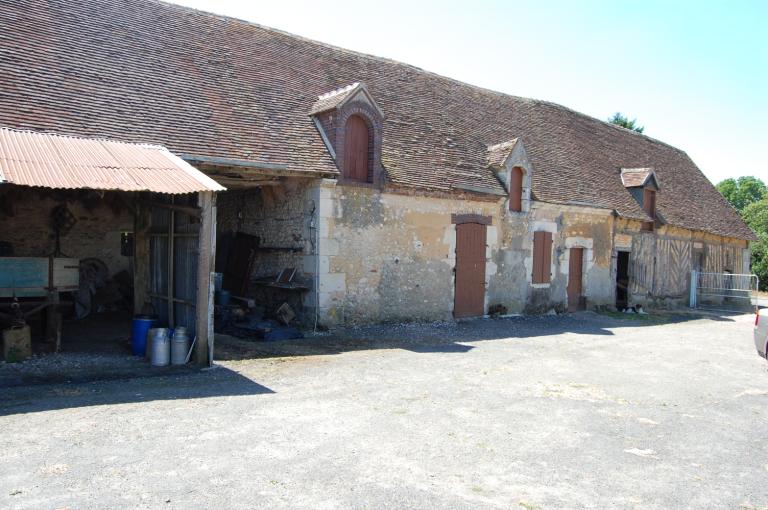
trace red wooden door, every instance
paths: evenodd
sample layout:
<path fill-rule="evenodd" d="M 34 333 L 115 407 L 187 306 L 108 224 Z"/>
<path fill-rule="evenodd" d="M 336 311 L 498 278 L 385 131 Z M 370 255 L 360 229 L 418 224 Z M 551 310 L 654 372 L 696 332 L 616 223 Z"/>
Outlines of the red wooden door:
<path fill-rule="evenodd" d="M 369 134 L 368 128 L 364 120 L 359 115 L 353 115 L 347 121 L 345 133 L 345 142 L 344 173 L 345 177 L 357 181 L 364 182 L 368 182 L 368 156 Z"/>
<path fill-rule="evenodd" d="M 454 316 L 458 318 L 484 315 L 486 254 L 486 225 L 474 223 L 464 223 L 456 225 L 456 255 Z"/>
<path fill-rule="evenodd" d="M 509 205 L 510 211 L 517 212 L 522 211 L 522 197 L 523 175 L 523 170 L 519 167 L 514 167 L 511 172 L 509 195 Z"/>
<path fill-rule="evenodd" d="M 571 248 L 569 258 L 569 275 L 567 288 L 568 310 L 572 312 L 577 311 L 581 309 L 582 284 L 583 278 L 582 270 L 583 264 L 583 248 Z"/>

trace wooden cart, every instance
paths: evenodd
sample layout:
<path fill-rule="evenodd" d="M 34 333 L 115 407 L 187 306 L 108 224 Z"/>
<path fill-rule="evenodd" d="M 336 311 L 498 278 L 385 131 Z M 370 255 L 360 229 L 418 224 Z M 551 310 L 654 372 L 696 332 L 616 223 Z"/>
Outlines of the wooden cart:
<path fill-rule="evenodd" d="M 23 316 L 25 318 L 44 311 L 47 315 L 45 339 L 54 343 L 56 352 L 61 348 L 61 332 L 60 293 L 65 292 L 77 291 L 79 287 L 79 259 L 55 257 L 0 257 L 0 317 L 12 319 L 11 309 L 14 297 L 19 299 Z"/>

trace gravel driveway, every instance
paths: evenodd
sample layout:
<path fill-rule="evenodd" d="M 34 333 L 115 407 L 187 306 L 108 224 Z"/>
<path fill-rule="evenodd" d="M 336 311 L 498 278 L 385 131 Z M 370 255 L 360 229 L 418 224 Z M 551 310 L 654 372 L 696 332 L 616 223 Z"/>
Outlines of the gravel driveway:
<path fill-rule="evenodd" d="M 0 505 L 4 508 L 561 508 L 767 508 L 768 500 L 768 365 L 753 352 L 751 316 L 722 318 L 626 319 L 585 313 L 568 316 L 476 321 L 452 324 L 366 328 L 289 344 L 221 341 L 219 368 L 198 373 L 118 381 L 17 387 L 4 390 L 0 398 Z"/>

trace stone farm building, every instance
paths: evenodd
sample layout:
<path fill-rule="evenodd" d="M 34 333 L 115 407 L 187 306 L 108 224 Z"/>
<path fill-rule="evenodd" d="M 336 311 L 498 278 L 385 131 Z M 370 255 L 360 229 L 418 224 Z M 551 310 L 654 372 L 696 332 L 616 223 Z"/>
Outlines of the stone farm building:
<path fill-rule="evenodd" d="M 601 121 L 553 103 L 494 92 L 437 75 L 406 64 L 338 48 L 253 24 L 152 0 L 11 0 L 0 7 L 0 127 L 163 146 L 228 189 L 216 195 L 217 271 L 224 273 L 225 285 L 256 300 L 266 311 L 288 301 L 304 321 L 335 324 L 480 316 L 491 312 L 534 313 L 632 305 L 677 306 L 687 303 L 690 270 L 748 272 L 750 231 L 683 151 L 649 137 Z M 62 240 L 73 257 L 87 248 L 90 239 L 113 239 L 134 223 L 116 218 L 112 221 L 93 221 L 81 236 Z M 16 256 L 44 250 L 49 237 L 30 238 L 18 219 L 1 224 L 0 238 L 17 245 Z M 112 272 L 131 266 L 117 249 L 101 253 Z"/>

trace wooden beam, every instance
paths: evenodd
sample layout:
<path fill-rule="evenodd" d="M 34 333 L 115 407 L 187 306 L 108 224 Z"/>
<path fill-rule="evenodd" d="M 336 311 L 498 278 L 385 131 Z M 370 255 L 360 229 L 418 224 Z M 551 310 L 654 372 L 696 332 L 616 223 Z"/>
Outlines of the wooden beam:
<path fill-rule="evenodd" d="M 150 249 L 150 236 L 148 235 L 151 219 L 149 207 L 137 201 L 134 220 L 134 314 L 138 314 L 142 312 L 144 305 L 150 301 L 148 296 L 150 277 L 149 271 Z"/>
<path fill-rule="evenodd" d="M 254 188 L 266 186 L 276 186 L 280 184 L 280 182 L 276 180 L 266 179 L 254 179 L 224 176 L 216 174 L 211 174 L 210 177 L 220 184 L 230 189 L 241 188 Z"/>
<path fill-rule="evenodd" d="M 214 338 L 213 323 L 214 295 L 213 275 L 215 270 L 216 231 L 216 198 L 215 193 L 208 191 L 198 193 L 198 202 L 201 210 L 199 236 L 197 288 L 196 305 L 196 323 L 197 341 L 195 345 L 195 359 L 198 364 L 211 365 L 213 360 Z"/>
<path fill-rule="evenodd" d="M 143 205 L 149 207 L 153 207 L 175 211 L 184 213 L 194 217 L 200 217 L 201 212 L 201 208 L 180 205 L 157 202 L 141 199 L 137 200 L 137 205 Z"/>

